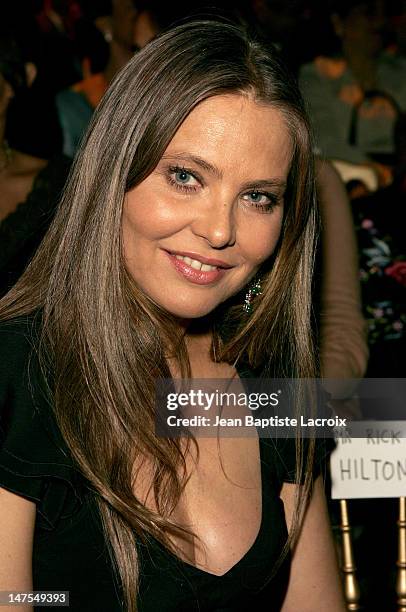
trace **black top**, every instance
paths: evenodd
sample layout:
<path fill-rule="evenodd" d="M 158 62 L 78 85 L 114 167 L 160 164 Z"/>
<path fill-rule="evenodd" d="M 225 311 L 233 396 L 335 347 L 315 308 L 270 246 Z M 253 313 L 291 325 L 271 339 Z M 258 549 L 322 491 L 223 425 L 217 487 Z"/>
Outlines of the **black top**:
<path fill-rule="evenodd" d="M 64 590 L 70 592 L 70 610 L 77 612 L 122 612 L 120 587 L 108 554 L 94 493 L 74 462 L 56 424 L 51 408 L 46 399 L 46 394 L 33 348 L 36 341 L 31 322 L 19 320 L 0 324 L 0 486 L 35 502 L 37 507 L 33 552 L 33 590 Z M 222 576 L 212 575 L 180 560 L 155 540 L 139 545 L 140 572 L 139 612 L 200 612 L 209 611 L 224 612 L 252 610 L 269 612 L 279 610 L 287 587 L 290 561 L 288 556 L 276 575 L 269 581 L 269 576 L 286 540 L 287 532 L 283 504 L 279 496 L 283 481 L 292 481 L 295 468 L 294 440 L 285 440 L 277 445 L 272 439 L 260 439 L 262 490 L 262 521 L 256 540 L 241 560 Z M 316 472 L 320 469 L 322 452 L 319 445 Z"/>

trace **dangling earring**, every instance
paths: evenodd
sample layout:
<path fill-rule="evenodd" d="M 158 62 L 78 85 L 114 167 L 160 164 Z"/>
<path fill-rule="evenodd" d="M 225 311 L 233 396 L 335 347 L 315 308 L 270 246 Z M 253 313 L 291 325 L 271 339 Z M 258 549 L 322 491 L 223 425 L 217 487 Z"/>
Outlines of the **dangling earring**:
<path fill-rule="evenodd" d="M 252 303 L 255 297 L 262 294 L 261 283 L 261 278 L 256 278 L 251 284 L 245 296 L 243 307 L 243 310 L 249 315 L 252 311 Z"/>

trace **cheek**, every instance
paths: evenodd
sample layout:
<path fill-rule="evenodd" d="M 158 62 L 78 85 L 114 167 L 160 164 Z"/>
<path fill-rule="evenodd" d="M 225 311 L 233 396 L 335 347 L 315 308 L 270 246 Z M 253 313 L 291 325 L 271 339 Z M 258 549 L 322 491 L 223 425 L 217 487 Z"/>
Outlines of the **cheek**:
<path fill-rule="evenodd" d="M 252 227 L 250 233 L 247 232 L 243 246 L 247 259 L 251 261 L 254 265 L 259 265 L 271 256 L 276 246 L 281 232 L 282 222 L 282 213 L 276 217 L 272 217 L 272 223 L 265 222 L 256 226 Z"/>
<path fill-rule="evenodd" d="M 137 198 L 133 192 L 126 200 L 124 205 L 122 221 L 123 227 L 123 232 L 130 232 L 148 240 L 154 240 L 168 236 L 179 230 L 183 225 L 183 219 L 179 212 L 167 198 L 154 197 L 137 195 Z"/>

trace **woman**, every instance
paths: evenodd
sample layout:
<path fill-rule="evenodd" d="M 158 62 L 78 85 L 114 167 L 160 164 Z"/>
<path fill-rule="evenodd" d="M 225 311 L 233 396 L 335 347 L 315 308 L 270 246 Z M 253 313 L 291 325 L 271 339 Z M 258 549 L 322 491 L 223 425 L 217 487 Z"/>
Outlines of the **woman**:
<path fill-rule="evenodd" d="M 1 464 L 0 536 L 4 544 L 0 570 L 0 588 L 69 590 L 72 610 L 297 610 L 344 611 L 319 473 L 320 447 L 312 472 L 310 450 L 302 460 L 287 442 L 241 438 L 170 439 L 155 435 L 155 379 L 177 377 L 230 379 L 257 374 L 305 377 L 315 374 L 309 331 L 311 265 L 314 231 L 314 186 L 309 133 L 298 91 L 271 50 L 235 26 L 213 22 L 194 22 L 175 28 L 146 46 L 118 75 L 97 110 L 52 227 L 25 275 L 1 303 L 2 343 L 8 359 L 0 381 L 4 437 Z M 39 346 L 39 361 L 31 349 Z"/>

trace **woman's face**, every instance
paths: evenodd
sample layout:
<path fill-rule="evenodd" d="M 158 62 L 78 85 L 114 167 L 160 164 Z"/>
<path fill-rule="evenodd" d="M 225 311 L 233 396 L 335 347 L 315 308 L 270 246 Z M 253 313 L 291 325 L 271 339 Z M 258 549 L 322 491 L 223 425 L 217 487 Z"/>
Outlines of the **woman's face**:
<path fill-rule="evenodd" d="M 126 194 L 122 220 L 123 251 L 127 269 L 141 290 L 165 310 L 182 319 L 202 317 L 242 289 L 255 274 L 262 263 L 270 257 L 279 238 L 283 214 L 283 199 L 292 153 L 292 144 L 285 121 L 280 111 L 272 107 L 258 104 L 246 96 L 234 94 L 218 96 L 205 100 L 194 109 L 179 128 L 156 168 L 142 183 Z"/>

